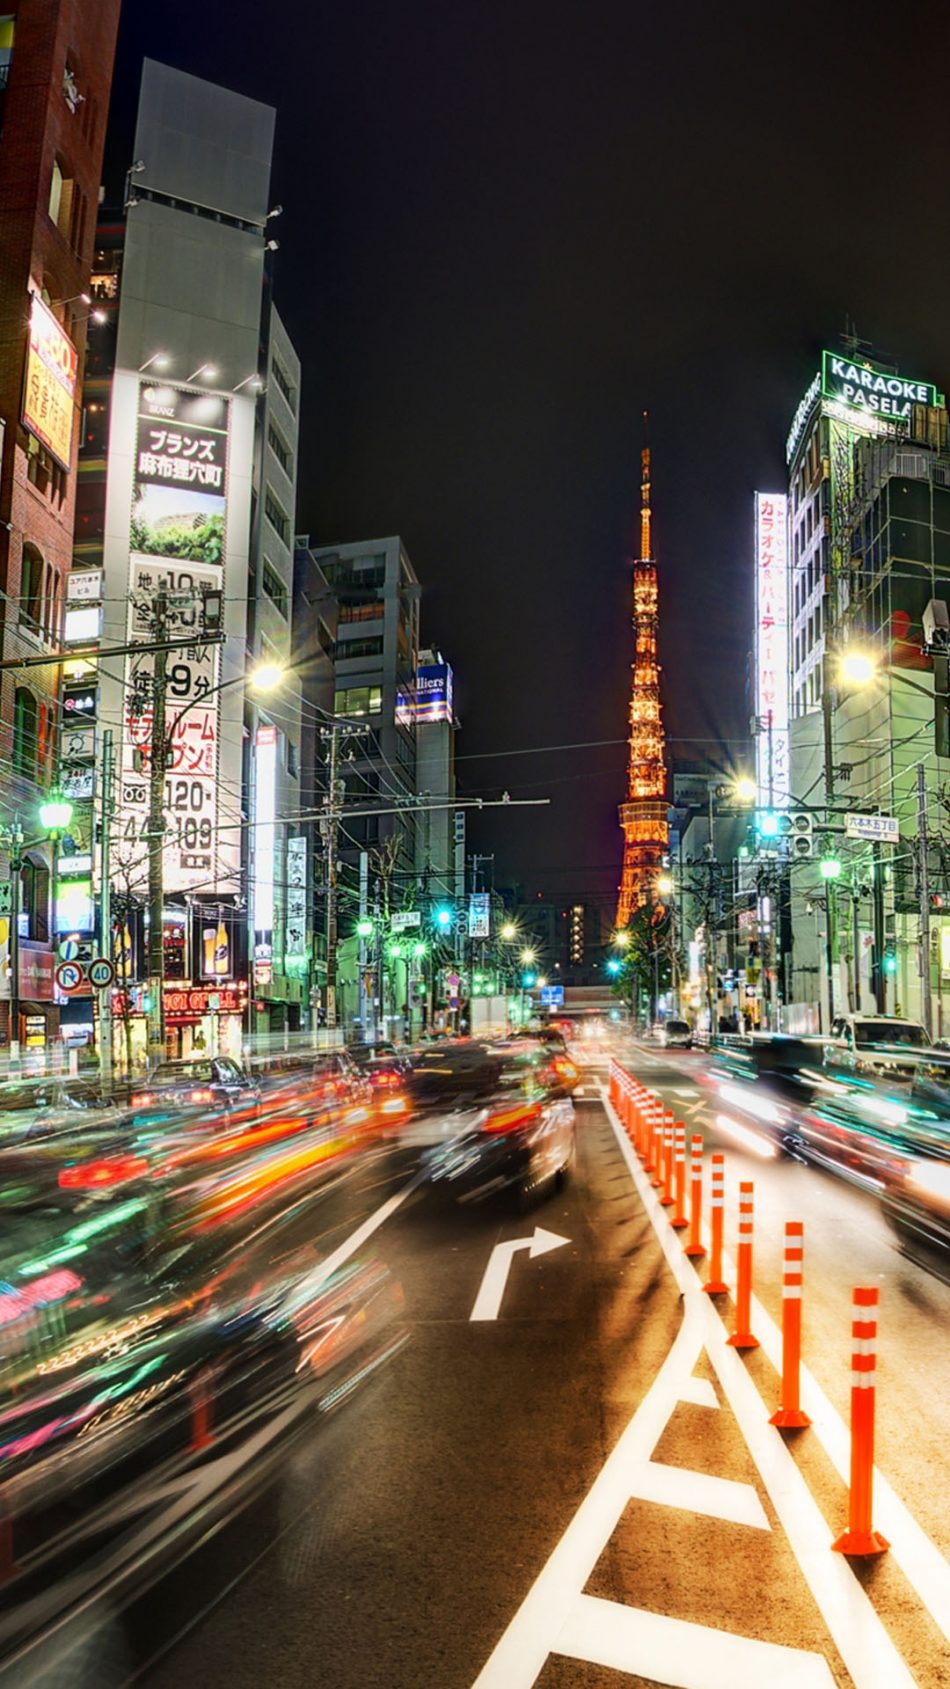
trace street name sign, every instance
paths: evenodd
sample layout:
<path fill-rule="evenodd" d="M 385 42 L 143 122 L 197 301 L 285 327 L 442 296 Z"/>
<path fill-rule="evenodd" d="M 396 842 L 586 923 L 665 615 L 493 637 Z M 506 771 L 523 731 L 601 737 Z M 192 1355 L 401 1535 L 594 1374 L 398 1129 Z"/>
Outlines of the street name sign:
<path fill-rule="evenodd" d="M 847 813 L 845 817 L 845 836 L 852 839 L 883 843 L 895 844 L 899 842 L 899 823 L 896 817 L 877 814 Z"/>

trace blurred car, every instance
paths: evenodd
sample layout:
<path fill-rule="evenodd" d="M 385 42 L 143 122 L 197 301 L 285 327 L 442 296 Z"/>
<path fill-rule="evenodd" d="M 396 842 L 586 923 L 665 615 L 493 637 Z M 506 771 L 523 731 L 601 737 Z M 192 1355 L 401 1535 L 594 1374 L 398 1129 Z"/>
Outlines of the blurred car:
<path fill-rule="evenodd" d="M 836 1017 L 831 1026 L 832 1044 L 829 1048 L 828 1062 L 850 1072 L 889 1075 L 903 1079 L 912 1078 L 918 1062 L 917 1052 L 924 1052 L 931 1048 L 931 1039 L 922 1024 L 896 1016 L 851 1014 Z"/>
<path fill-rule="evenodd" d="M 229 1057 L 209 1057 L 161 1062 L 150 1073 L 146 1082 L 131 1098 L 132 1108 L 147 1109 L 157 1104 L 229 1112 L 239 1109 L 249 1118 L 256 1113 L 260 1098 L 260 1088 L 248 1073 Z"/>
<path fill-rule="evenodd" d="M 296 1130 L 285 1128 L 195 1137 L 187 1149 L 167 1131 L 87 1146 L 81 1131 L 24 1145 L 16 1180 L 6 1153 L 0 1171 L 4 1205 L 0 1237 L 0 1513 L 4 1521 L 4 1599 L 0 1607 L 0 1677 L 14 1661 L 19 1681 L 75 1681 L 68 1652 L 73 1621 L 80 1644 L 99 1610 L 108 1617 L 204 1539 L 267 1483 L 318 1412 L 332 1410 L 404 1342 L 398 1286 L 380 1264 L 356 1260 L 329 1272 L 314 1249 L 314 1212 L 332 1143 L 324 1129 Z M 58 1188 L 58 1206 L 44 1199 Z"/>
<path fill-rule="evenodd" d="M 950 1274 L 950 1133 L 944 1125 L 939 1133 L 910 1133 L 901 1145 L 901 1151 L 881 1173 L 880 1208 L 906 1252 L 945 1278 Z"/>
<path fill-rule="evenodd" d="M 386 1067 L 398 1071 L 407 1071 L 411 1065 L 409 1051 L 404 1047 L 397 1047 L 392 1041 L 380 1040 L 353 1044 L 347 1047 L 346 1055 L 361 1072 L 368 1072 L 377 1067 Z"/>
<path fill-rule="evenodd" d="M 499 1081 L 502 1060 L 499 1046 L 470 1039 L 446 1039 L 418 1047 L 412 1051 L 411 1069 L 406 1078 L 407 1091 L 414 1108 L 420 1110 L 462 1108 L 492 1095 Z"/>
<path fill-rule="evenodd" d="M 64 1078 L 37 1078 L 29 1080 L 9 1080 L 0 1084 L 0 1137 L 55 1129 L 57 1124 L 66 1124 L 80 1117 L 88 1118 L 113 1106 L 110 1098 L 102 1095 L 98 1082 L 92 1079 Z"/>
<path fill-rule="evenodd" d="M 452 1136 L 429 1151 L 423 1160 L 431 1186 L 462 1203 L 472 1203 L 503 1194 L 513 1194 L 521 1207 L 550 1191 L 573 1168 L 576 1146 L 575 1114 L 568 1087 L 542 1047 L 513 1043 L 500 1055 L 490 1097 L 454 1117 Z"/>
<path fill-rule="evenodd" d="M 692 1032 L 688 1023 L 684 1020 L 670 1017 L 662 1024 L 659 1031 L 659 1039 L 664 1048 L 692 1048 Z"/>
<path fill-rule="evenodd" d="M 768 1153 L 793 1152 L 799 1148 L 798 1120 L 811 1104 L 817 1090 L 827 1085 L 823 1068 L 824 1046 L 820 1040 L 781 1034 L 755 1034 L 718 1043 L 712 1051 L 709 1073 L 723 1111 L 716 1117 L 719 1130 L 752 1145 L 747 1135 L 751 1132 L 769 1144 Z"/>

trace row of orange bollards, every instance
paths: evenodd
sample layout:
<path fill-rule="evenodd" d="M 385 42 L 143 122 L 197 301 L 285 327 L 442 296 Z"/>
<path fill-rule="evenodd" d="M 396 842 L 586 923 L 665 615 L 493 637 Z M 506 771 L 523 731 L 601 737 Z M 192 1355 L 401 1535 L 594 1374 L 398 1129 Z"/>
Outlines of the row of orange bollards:
<path fill-rule="evenodd" d="M 677 1122 L 659 1098 L 613 1062 L 610 1077 L 610 1098 L 663 1208 L 672 1209 L 671 1227 L 690 1231 L 684 1254 L 697 1260 L 706 1254 L 702 1239 L 703 1139 L 696 1133 L 689 1143 L 689 1216 L 686 1211 L 687 1164 L 685 1123 Z M 872 1526 L 876 1353 L 878 1289 L 855 1287 L 852 1331 L 851 1450 L 848 1527 L 831 1546 L 852 1557 L 883 1552 L 890 1545 Z M 802 1221 L 786 1222 L 783 1265 L 781 1405 L 769 1422 L 783 1429 L 805 1428 L 812 1423 L 800 1404 L 800 1389 L 804 1231 Z M 753 1182 L 740 1181 L 734 1322 L 727 1343 L 738 1350 L 754 1349 L 759 1344 L 751 1329 L 754 1198 Z M 711 1296 L 729 1293 L 723 1275 L 724 1192 L 725 1157 L 721 1152 L 712 1152 L 711 1165 L 709 1272 L 702 1289 Z"/>

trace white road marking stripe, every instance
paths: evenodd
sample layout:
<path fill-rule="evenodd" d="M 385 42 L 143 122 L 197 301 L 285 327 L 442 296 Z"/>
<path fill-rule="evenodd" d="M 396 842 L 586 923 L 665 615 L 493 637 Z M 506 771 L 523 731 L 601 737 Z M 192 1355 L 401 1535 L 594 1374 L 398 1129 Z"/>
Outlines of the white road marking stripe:
<path fill-rule="evenodd" d="M 835 1680 L 825 1660 L 820 1655 L 747 1638 L 582 1594 L 573 1602 L 558 1639 L 557 1653 L 610 1669 L 686 1689 L 735 1689 L 739 1683 L 766 1685 L 771 1689 L 833 1689 Z"/>
<path fill-rule="evenodd" d="M 684 1322 L 697 1300 L 707 1335 L 706 1349 L 779 1518 L 825 1622 L 858 1689 L 914 1689 L 914 1681 L 885 1628 L 844 1557 L 830 1552 L 831 1533 L 778 1430 L 769 1424 L 759 1394 L 737 1353 L 726 1345 L 724 1323 L 700 1287 L 700 1279 L 665 1220 L 665 1214 L 639 1166 L 604 1089 L 603 1102 L 619 1144 L 684 1299 Z M 759 1341 L 781 1374 L 781 1335 L 757 1299 L 752 1297 L 752 1324 L 770 1334 Z M 876 1502 L 876 1525 L 895 1543 Z M 850 1441 L 845 1444 L 842 1476 L 850 1474 Z M 724 1250 L 724 1270 L 734 1277 L 736 1265 Z M 802 1390 L 802 1407 L 816 1418 Z M 937 1555 L 928 1539 L 919 1531 L 927 1548 Z M 950 1568 L 937 1556 L 949 1579 Z"/>
<path fill-rule="evenodd" d="M 328 1256 L 311 1271 L 300 1284 L 311 1291 L 317 1289 L 367 1241 L 370 1236 L 394 1213 L 408 1196 L 424 1180 L 425 1172 L 419 1172 L 374 1212 Z"/>
<path fill-rule="evenodd" d="M 717 1410 L 720 1404 L 714 1388 L 710 1381 L 701 1377 L 692 1376 L 684 1384 L 680 1392 L 680 1400 L 695 1405 Z"/>
<path fill-rule="evenodd" d="M 769 1531 L 771 1527 L 755 1488 L 745 1483 L 658 1462 L 649 1461 L 639 1469 L 630 1498 L 665 1505 L 734 1523 Z"/>

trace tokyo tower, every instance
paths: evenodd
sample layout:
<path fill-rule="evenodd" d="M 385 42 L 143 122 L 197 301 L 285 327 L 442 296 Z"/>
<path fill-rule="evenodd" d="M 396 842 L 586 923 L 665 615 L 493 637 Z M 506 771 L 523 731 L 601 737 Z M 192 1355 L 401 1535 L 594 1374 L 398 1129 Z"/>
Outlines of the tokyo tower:
<path fill-rule="evenodd" d="M 627 800 L 618 808 L 624 836 L 624 859 L 617 911 L 617 927 L 623 929 L 637 909 L 653 899 L 653 886 L 669 843 L 664 732 L 662 727 L 657 656 L 658 609 L 657 571 L 651 547 L 650 450 L 646 447 L 642 450 L 640 558 L 633 563 L 633 623 L 635 638 L 630 723 Z"/>

